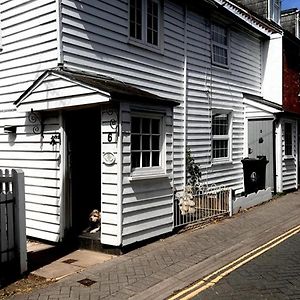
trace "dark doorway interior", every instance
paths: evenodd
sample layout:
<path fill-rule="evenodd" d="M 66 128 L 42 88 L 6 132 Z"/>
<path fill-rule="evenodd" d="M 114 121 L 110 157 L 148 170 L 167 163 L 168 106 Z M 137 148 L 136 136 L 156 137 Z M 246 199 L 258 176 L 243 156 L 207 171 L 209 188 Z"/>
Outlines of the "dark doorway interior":
<path fill-rule="evenodd" d="M 66 129 L 68 145 L 69 191 L 71 207 L 70 211 L 72 224 L 72 231 L 77 235 L 89 227 L 89 214 L 94 209 L 100 210 L 101 200 L 101 155 L 101 112 L 99 106 L 86 109 L 74 110 L 66 113 Z"/>

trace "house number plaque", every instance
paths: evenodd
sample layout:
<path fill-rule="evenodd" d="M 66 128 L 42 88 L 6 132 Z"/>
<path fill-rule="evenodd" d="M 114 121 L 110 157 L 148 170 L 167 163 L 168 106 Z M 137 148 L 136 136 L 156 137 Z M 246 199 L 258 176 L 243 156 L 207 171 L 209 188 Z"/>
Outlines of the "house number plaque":
<path fill-rule="evenodd" d="M 106 109 L 103 113 L 103 116 L 105 116 L 105 123 L 108 123 L 107 126 L 109 132 L 106 133 L 107 137 L 107 142 L 111 143 L 116 142 L 113 137 L 114 135 L 118 136 L 118 129 L 119 131 L 118 122 L 118 115 L 117 110 L 116 110 L 112 108 L 108 108 L 110 109 Z"/>

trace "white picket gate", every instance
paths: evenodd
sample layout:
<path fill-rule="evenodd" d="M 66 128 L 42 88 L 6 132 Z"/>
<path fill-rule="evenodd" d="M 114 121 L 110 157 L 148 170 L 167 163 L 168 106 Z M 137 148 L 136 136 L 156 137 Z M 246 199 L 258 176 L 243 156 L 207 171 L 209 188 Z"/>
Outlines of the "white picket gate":
<path fill-rule="evenodd" d="M 7 265 L 10 265 L 16 267 L 16 272 L 23 273 L 27 271 L 27 253 L 26 249 L 25 214 L 25 205 L 24 182 L 24 174 L 22 170 L 14 169 L 10 171 L 6 169 L 4 172 L 0 169 L 0 269 L 6 269 Z"/>

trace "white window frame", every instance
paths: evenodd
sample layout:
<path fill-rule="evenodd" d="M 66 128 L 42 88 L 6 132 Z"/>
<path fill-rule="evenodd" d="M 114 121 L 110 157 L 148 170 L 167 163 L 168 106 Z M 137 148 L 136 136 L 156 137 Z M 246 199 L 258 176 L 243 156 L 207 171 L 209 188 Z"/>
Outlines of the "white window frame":
<path fill-rule="evenodd" d="M 211 26 L 211 56 L 212 64 L 216 65 L 217 66 L 225 68 L 229 68 L 230 62 L 230 42 L 229 44 L 230 39 L 229 30 L 225 25 L 218 23 L 212 23 Z M 223 30 L 225 30 L 227 43 L 226 44 L 218 42 L 213 39 L 213 35 L 214 27 L 219 28 Z M 225 50 L 227 53 L 227 63 L 222 63 L 215 60 L 215 56 L 214 47 Z"/>
<path fill-rule="evenodd" d="M 293 122 L 285 121 L 284 122 L 284 157 L 285 159 L 289 159 L 294 158 L 294 124 Z M 290 131 L 291 143 L 287 145 L 286 140 L 287 128 L 287 124 L 291 125 L 290 126 Z M 286 153 L 287 151 L 287 146 L 291 147 L 291 153 Z"/>
<path fill-rule="evenodd" d="M 280 3 L 281 0 L 270 0 L 268 1 L 269 5 L 269 19 L 277 23 L 278 24 L 280 24 L 281 6 Z"/>
<path fill-rule="evenodd" d="M 211 121 L 211 154 L 212 162 L 215 163 L 231 162 L 232 160 L 232 111 L 228 110 L 218 109 L 214 109 L 212 110 Z M 226 135 L 219 135 L 213 134 L 213 126 L 214 116 L 218 114 L 226 114 L 228 117 L 228 131 Z M 227 156 L 221 157 L 214 157 L 214 141 L 220 141 L 222 140 L 226 140 L 227 142 L 228 147 L 227 152 Z"/>
<path fill-rule="evenodd" d="M 131 115 L 131 121 L 133 117 L 138 118 L 155 119 L 160 121 L 160 137 L 159 144 L 160 142 L 159 166 L 142 167 L 142 166 L 134 168 L 133 169 L 131 161 L 131 178 L 137 178 L 141 177 L 146 176 L 145 179 L 147 179 L 147 176 L 160 176 L 166 174 L 166 165 L 165 161 L 166 155 L 165 157 L 166 147 L 165 143 L 166 137 L 166 132 L 165 115 L 161 113 L 155 113 L 144 111 L 146 112 L 140 111 L 133 111 Z M 131 160 L 132 149 L 130 147 L 130 162 Z M 132 132 L 131 135 L 132 137 Z"/>
<path fill-rule="evenodd" d="M 162 13 L 161 0 L 150 0 L 153 2 L 157 4 L 158 5 L 157 28 L 157 44 L 150 43 L 147 41 L 148 37 L 147 29 L 148 29 L 147 15 L 148 7 L 148 0 L 139 0 L 141 1 L 142 9 L 141 8 L 142 12 L 141 20 L 142 18 L 141 27 L 141 39 L 136 38 L 131 36 L 130 30 L 131 26 L 131 21 L 130 23 L 131 18 L 130 14 L 131 2 L 136 0 L 129 0 L 128 3 L 128 34 L 130 44 L 134 44 L 139 46 L 143 45 L 152 48 L 156 49 L 160 49 L 162 46 L 162 31 L 161 29 L 163 28 L 162 23 Z"/>

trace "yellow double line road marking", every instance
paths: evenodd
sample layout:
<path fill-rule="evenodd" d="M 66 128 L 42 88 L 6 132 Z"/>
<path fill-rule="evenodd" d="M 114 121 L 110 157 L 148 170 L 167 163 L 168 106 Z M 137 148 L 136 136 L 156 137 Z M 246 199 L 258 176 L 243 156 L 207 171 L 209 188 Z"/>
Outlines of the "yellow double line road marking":
<path fill-rule="evenodd" d="M 267 251 L 286 240 L 287 239 L 300 232 L 300 224 L 281 235 L 275 238 L 261 246 L 251 251 L 232 262 L 228 264 L 216 271 L 205 277 L 191 286 L 177 293 L 173 296 L 167 299 L 170 300 L 188 300 L 197 295 L 201 292 L 211 287 L 221 280 L 224 277 L 243 265 L 257 257 Z"/>

